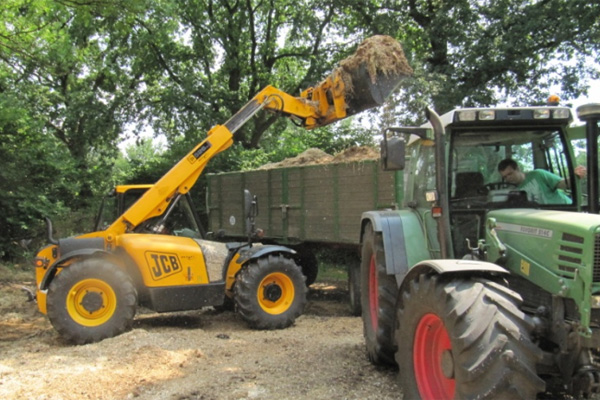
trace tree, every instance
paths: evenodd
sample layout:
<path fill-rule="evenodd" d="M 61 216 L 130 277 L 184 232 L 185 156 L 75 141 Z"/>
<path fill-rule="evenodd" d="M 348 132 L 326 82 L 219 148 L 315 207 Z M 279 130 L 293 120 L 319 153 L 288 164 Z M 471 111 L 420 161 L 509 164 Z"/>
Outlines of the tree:
<path fill-rule="evenodd" d="M 342 38 L 330 40 L 343 23 L 338 14 L 338 3 L 333 1 L 315 1 L 293 2 L 288 0 L 266 1 L 187 0 L 174 3 L 169 10 L 154 13 L 142 26 L 154 40 L 152 45 L 156 75 L 152 82 L 147 81 L 145 117 L 152 121 L 153 129 L 167 135 L 170 141 L 175 136 L 185 136 L 188 142 L 195 142 L 214 124 L 224 122 L 265 86 L 271 84 L 291 94 L 299 94 L 300 90 L 317 83 L 332 70 L 335 63 L 351 52 L 364 36 L 359 28 L 351 39 Z M 239 142 L 249 149 L 257 147 L 261 136 L 274 124 L 282 130 L 286 123 L 273 114 L 259 113 L 239 133 Z M 164 31 L 173 17 L 179 23 L 168 32 Z"/>
<path fill-rule="evenodd" d="M 561 85 L 563 99 L 575 98 L 586 91 L 586 79 L 599 77 L 598 62 L 599 58 L 600 6 L 596 3 L 579 0 L 504 0 L 484 2 L 460 1 L 407 0 L 399 2 L 384 1 L 386 21 L 384 32 L 396 37 L 404 44 L 416 71 L 414 85 L 406 92 L 402 100 L 416 111 L 429 101 L 442 113 L 458 106 L 496 105 L 500 102 L 527 104 L 545 102 L 551 85 Z"/>
<path fill-rule="evenodd" d="M 18 95 L 41 132 L 51 135 L 65 146 L 80 173 L 77 179 L 79 186 L 78 199 L 84 201 L 93 194 L 93 188 L 110 164 L 105 162 L 114 155 L 124 122 L 130 119 L 129 111 L 135 98 L 132 94 L 140 83 L 141 71 L 134 61 L 136 44 L 131 35 L 131 21 L 144 3 L 140 1 L 91 2 L 32 0 L 9 0 L 0 7 L 1 19 L 11 22 L 0 26 L 0 65 L 7 82 L 0 90 L 3 96 Z M 96 156 L 94 163 L 90 158 Z"/>
<path fill-rule="evenodd" d="M 21 199 L 31 200 L 30 213 L 35 209 L 50 211 L 54 203 L 65 209 L 92 205 L 92 199 L 108 188 L 118 154 L 117 144 L 128 126 L 149 127 L 168 138 L 169 150 L 146 165 L 131 165 L 129 178 L 152 179 L 183 155 L 214 125 L 225 121 L 268 83 L 292 94 L 321 81 L 342 58 L 351 54 L 363 39 L 373 34 L 388 34 L 400 40 L 416 73 L 394 100 L 402 107 L 388 107 L 387 122 L 415 123 L 422 118 L 424 104 L 432 104 L 440 113 L 459 105 L 491 105 L 501 101 L 526 102 L 547 97 L 541 95 L 552 83 L 561 82 L 564 98 L 574 97 L 585 90 L 585 77 L 598 77 L 598 47 L 600 43 L 600 5 L 585 0 L 500 0 L 491 2 L 459 0 L 319 0 L 117 0 L 110 2 L 98 0 L 4 0 L 0 6 L 0 80 L 0 155 L 17 167 L 3 170 L 2 192 L 9 193 L 6 185 L 29 180 L 37 185 L 21 184 Z M 258 159 L 276 159 L 309 144 L 337 148 L 346 143 L 363 142 L 365 133 L 347 125 L 306 133 L 300 141 L 287 131 L 291 124 L 271 113 L 261 112 L 238 133 L 242 149 L 234 149 L 211 164 L 215 169 L 224 170 L 249 166 Z M 30 225 L 13 200 L 3 199 L 13 220 L 11 233 L 0 233 L 3 244 L 12 237 L 24 236 Z M 264 137 L 260 156 L 253 160 L 247 156 L 256 150 Z M 37 197 L 41 190 L 47 198 Z"/>

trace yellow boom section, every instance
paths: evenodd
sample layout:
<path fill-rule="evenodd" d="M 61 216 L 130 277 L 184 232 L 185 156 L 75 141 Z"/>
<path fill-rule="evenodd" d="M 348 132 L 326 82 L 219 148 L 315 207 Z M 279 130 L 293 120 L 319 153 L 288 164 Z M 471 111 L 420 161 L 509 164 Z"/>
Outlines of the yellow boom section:
<path fill-rule="evenodd" d="M 383 36 L 367 39 L 359 48 L 356 54 L 342 62 L 341 66 L 319 84 L 302 92 L 299 97 L 292 96 L 272 86 L 265 87 L 223 125 L 217 125 L 208 132 L 207 137 L 203 140 L 147 191 L 144 195 L 110 226 L 102 234 L 110 244 L 119 234 L 130 231 L 148 219 L 163 214 L 174 197 L 179 194 L 185 194 L 191 189 L 207 164 L 213 157 L 233 144 L 233 134 L 253 116 L 263 108 L 294 119 L 298 125 L 310 129 L 326 125 L 361 111 L 381 104 L 402 78 L 410 75 L 412 71 L 406 62 L 400 45 L 391 38 Z"/>

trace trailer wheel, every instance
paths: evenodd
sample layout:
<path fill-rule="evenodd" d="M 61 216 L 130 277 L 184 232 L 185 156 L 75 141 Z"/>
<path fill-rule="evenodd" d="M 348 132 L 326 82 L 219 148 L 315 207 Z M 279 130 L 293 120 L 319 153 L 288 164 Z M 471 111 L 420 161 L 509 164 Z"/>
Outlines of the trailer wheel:
<path fill-rule="evenodd" d="M 395 347 L 393 343 L 393 333 L 395 314 L 395 304 L 397 293 L 397 287 L 394 275 L 387 275 L 383 242 L 381 233 L 375 232 L 369 222 L 366 227 L 363 235 L 361 255 L 360 287 L 363 329 L 369 360 L 375 364 L 394 364 Z"/>
<path fill-rule="evenodd" d="M 301 315 L 307 302 L 306 295 L 308 290 L 305 283 L 305 278 L 300 268 L 292 259 L 281 256 L 270 255 L 266 258 L 261 258 L 242 268 L 238 274 L 234 288 L 234 299 L 239 313 L 252 329 L 281 329 L 292 325 L 297 317 Z"/>
<path fill-rule="evenodd" d="M 398 348 L 396 355 L 404 396 L 408 398 L 435 399 L 503 398 L 518 399 L 532 399 L 545 388 L 544 382 L 536 373 L 536 362 L 541 360 L 542 351 L 531 342 L 530 333 L 533 326 L 528 316 L 519 310 L 520 297 L 508 288 L 485 279 L 446 278 L 438 275 L 428 276 L 424 274 L 412 280 L 403 292 L 399 302 L 395 338 Z"/>
<path fill-rule="evenodd" d="M 91 258 L 76 262 L 65 268 L 54 278 L 49 287 L 47 297 L 47 314 L 51 323 L 63 338 L 76 344 L 82 344 L 100 341 L 106 338 L 117 336 L 130 328 L 136 311 L 137 299 L 136 290 L 129 276 L 117 266 L 103 259 Z"/>
<path fill-rule="evenodd" d="M 360 316 L 362 311 L 361 305 L 360 284 L 360 264 L 356 265 L 353 263 L 348 266 L 348 285 L 349 299 L 350 311 L 353 316 Z"/>
<path fill-rule="evenodd" d="M 313 251 L 308 248 L 301 248 L 297 249 L 298 253 L 297 264 L 300 266 L 303 273 L 306 277 L 306 283 L 305 283 L 307 287 L 315 282 L 318 274 L 318 265 L 319 263 L 317 258 Z"/>

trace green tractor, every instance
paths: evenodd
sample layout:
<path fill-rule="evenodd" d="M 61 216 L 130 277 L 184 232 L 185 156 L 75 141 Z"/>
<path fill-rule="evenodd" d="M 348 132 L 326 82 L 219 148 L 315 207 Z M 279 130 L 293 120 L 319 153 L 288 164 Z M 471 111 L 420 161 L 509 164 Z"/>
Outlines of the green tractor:
<path fill-rule="evenodd" d="M 586 396 L 600 392 L 600 216 L 598 212 L 598 128 L 600 105 L 594 104 L 578 108 L 579 117 L 587 122 L 587 185 L 576 174 L 575 159 L 568 132 L 572 116 L 569 108 L 556 106 L 541 107 L 458 109 L 439 117 L 432 109 L 427 109 L 428 124 L 417 128 L 388 128 L 382 143 L 382 162 L 385 169 L 404 170 L 405 185 L 404 204 L 400 209 L 367 212 L 362 215 L 360 276 L 362 316 L 368 356 L 373 363 L 397 363 L 405 399 L 530 398 L 542 393 Z M 558 189 L 565 201 L 552 204 L 503 179 L 497 166 L 504 159 L 515 160 L 524 172 L 541 169 L 553 173 L 566 189 Z"/>

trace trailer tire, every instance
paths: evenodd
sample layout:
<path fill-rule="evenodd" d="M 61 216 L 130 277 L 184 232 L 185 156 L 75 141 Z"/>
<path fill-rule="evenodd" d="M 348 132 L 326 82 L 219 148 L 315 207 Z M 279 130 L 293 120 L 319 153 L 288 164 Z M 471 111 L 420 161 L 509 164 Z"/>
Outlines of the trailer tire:
<path fill-rule="evenodd" d="M 296 318 L 302 314 L 307 301 L 306 295 L 308 290 L 305 283 L 306 278 L 297 264 L 292 259 L 279 255 L 270 255 L 267 257 L 258 259 L 243 267 L 237 275 L 234 290 L 234 298 L 238 312 L 251 328 L 268 330 L 285 328 L 293 324 Z"/>
<path fill-rule="evenodd" d="M 405 398 L 440 399 L 502 398 L 519 399 L 532 399 L 545 388 L 544 382 L 536 373 L 536 362 L 541 361 L 542 351 L 531 341 L 530 334 L 534 324 L 518 307 L 521 301 L 520 296 L 504 286 L 483 278 L 473 279 L 422 274 L 411 280 L 402 292 L 399 301 L 395 338 L 398 348 L 396 356 Z"/>
<path fill-rule="evenodd" d="M 386 264 L 382 234 L 374 231 L 372 226 L 369 222 L 365 228 L 362 240 L 360 276 L 360 285 L 363 331 L 369 360 L 374 364 L 394 364 L 395 347 L 393 343 L 393 337 L 395 314 L 395 304 L 398 291 L 394 276 L 386 274 Z"/>
<path fill-rule="evenodd" d="M 62 270 L 50 283 L 47 296 L 47 314 L 52 325 L 65 340 L 77 344 L 83 344 L 95 342 L 118 335 L 130 329 L 136 311 L 137 301 L 137 293 L 130 277 L 124 271 L 114 264 L 102 258 L 89 258 L 76 262 Z"/>
<path fill-rule="evenodd" d="M 297 262 L 306 278 L 306 286 L 309 286 L 315 282 L 318 274 L 318 259 L 314 253 L 314 252 L 309 249 L 301 248 L 296 251 L 298 251 Z"/>
<path fill-rule="evenodd" d="M 351 263 L 348 268 L 348 287 L 349 301 L 350 311 L 353 316 L 360 316 L 362 311 L 361 303 L 360 286 L 360 264 L 355 265 L 354 263 Z"/>

